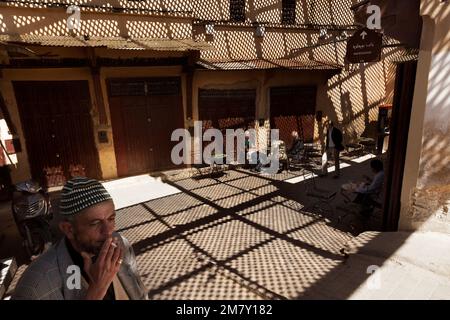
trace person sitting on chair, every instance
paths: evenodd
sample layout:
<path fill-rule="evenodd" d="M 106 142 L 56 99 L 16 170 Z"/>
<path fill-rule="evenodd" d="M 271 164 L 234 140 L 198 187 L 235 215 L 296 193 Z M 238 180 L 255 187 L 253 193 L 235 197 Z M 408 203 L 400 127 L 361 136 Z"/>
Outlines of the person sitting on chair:
<path fill-rule="evenodd" d="M 378 203 L 377 199 L 379 195 L 382 191 L 384 182 L 384 174 L 383 161 L 375 159 L 370 162 L 370 166 L 374 175 L 373 179 L 371 179 L 367 176 L 365 176 L 366 182 L 361 184 L 357 187 L 355 191 L 357 195 L 353 202 L 356 203 L 361 204 L 363 207 L 368 208 Z"/>
<path fill-rule="evenodd" d="M 304 143 L 302 139 L 301 140 L 297 131 L 293 131 L 291 134 L 293 141 L 291 146 L 287 153 L 290 156 L 295 156 L 299 154 L 301 150 L 305 149 L 304 148 Z"/>

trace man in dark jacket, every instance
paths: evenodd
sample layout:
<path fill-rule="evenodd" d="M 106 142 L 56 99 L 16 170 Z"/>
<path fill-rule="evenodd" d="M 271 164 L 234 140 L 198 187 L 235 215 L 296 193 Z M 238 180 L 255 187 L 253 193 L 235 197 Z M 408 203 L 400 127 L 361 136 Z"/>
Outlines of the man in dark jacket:
<path fill-rule="evenodd" d="M 340 167 L 339 160 L 340 152 L 344 150 L 343 141 L 343 137 L 342 133 L 339 129 L 335 127 L 333 122 L 330 120 L 326 134 L 326 146 L 325 159 L 323 159 L 322 170 L 323 175 L 328 175 L 328 160 L 333 156 L 335 164 L 335 174 L 334 178 L 338 178 L 340 175 Z"/>

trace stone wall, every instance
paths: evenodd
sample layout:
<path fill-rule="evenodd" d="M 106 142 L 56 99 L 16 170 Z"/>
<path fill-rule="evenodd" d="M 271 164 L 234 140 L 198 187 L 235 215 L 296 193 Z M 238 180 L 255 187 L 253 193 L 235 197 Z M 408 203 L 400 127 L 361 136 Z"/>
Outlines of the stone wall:
<path fill-rule="evenodd" d="M 442 186 L 438 186 L 425 189 L 416 189 L 411 198 L 411 209 L 409 213 L 413 229 L 428 231 L 434 231 L 450 233 L 450 185 L 446 185 Z"/>
<path fill-rule="evenodd" d="M 418 70 L 411 119 L 411 125 L 409 134 L 402 193 L 402 207 L 400 219 L 400 230 L 419 230 L 436 231 L 450 233 L 450 220 L 448 212 L 450 201 L 450 101 L 449 89 L 450 85 L 450 40 L 449 36 L 450 22 L 450 4 L 429 0 L 421 0 L 421 13 L 424 23 L 418 65 Z"/>

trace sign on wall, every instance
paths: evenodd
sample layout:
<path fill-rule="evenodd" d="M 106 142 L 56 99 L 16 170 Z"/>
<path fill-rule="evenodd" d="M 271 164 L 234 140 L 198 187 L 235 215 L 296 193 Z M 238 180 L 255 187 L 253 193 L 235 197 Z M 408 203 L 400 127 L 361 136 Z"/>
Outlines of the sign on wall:
<path fill-rule="evenodd" d="M 381 57 L 382 47 L 382 34 L 368 28 L 364 28 L 359 30 L 348 40 L 347 44 L 347 48 L 346 61 L 349 63 L 361 63 L 376 62 L 380 61 Z"/>

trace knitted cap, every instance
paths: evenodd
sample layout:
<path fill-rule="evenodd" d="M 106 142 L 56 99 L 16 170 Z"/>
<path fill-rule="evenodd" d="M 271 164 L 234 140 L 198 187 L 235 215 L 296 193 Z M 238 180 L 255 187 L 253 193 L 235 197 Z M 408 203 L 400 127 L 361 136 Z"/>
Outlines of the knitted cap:
<path fill-rule="evenodd" d="M 66 183 L 62 190 L 60 205 L 60 213 L 63 215 L 73 215 L 87 208 L 104 201 L 112 199 L 110 195 L 100 182 L 93 179 L 89 179 L 85 177 L 76 177 L 66 182 Z"/>

